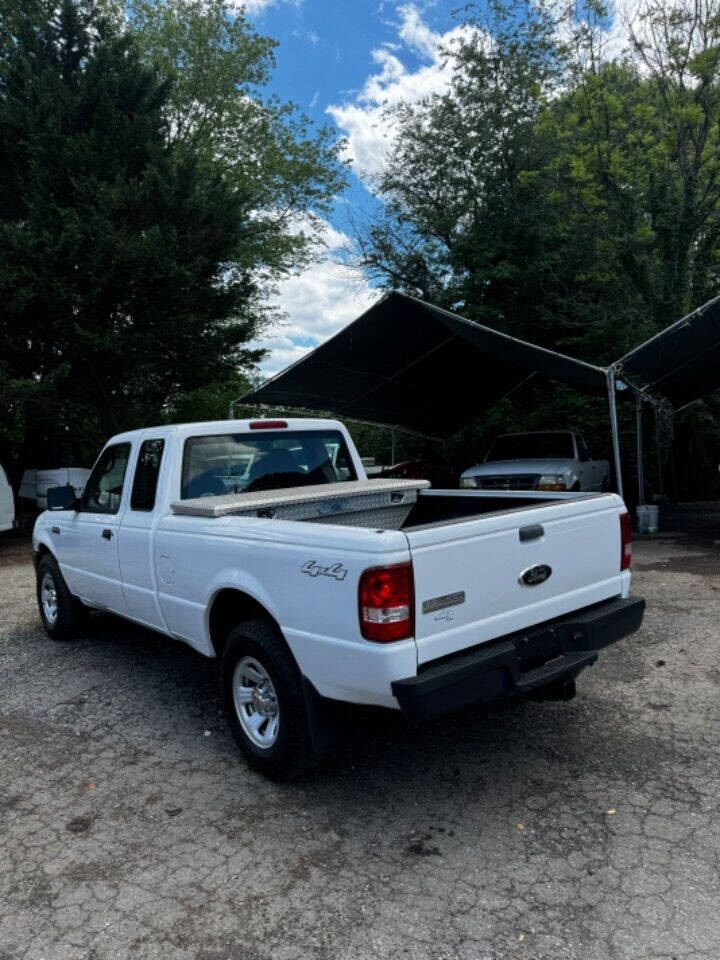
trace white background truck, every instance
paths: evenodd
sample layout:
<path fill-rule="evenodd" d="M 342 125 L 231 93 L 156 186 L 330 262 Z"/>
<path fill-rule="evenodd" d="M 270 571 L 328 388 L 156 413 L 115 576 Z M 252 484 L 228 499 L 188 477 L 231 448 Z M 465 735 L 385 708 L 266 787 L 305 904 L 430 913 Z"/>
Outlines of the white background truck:
<path fill-rule="evenodd" d="M 114 437 L 100 455 L 79 501 L 71 486 L 49 491 L 49 510 L 38 517 L 33 536 L 39 608 L 46 631 L 58 641 L 74 637 L 88 608 L 109 611 L 187 643 L 205 656 L 219 657 L 223 700 L 233 734 L 249 763 L 275 777 L 292 776 L 334 743 L 337 701 L 400 709 L 409 717 L 430 717 L 475 703 L 533 694 L 564 698 L 574 694 L 574 678 L 597 659 L 599 650 L 640 627 L 645 601 L 630 598 L 630 524 L 624 504 L 615 494 L 509 493 L 427 489 L 425 481 L 368 481 L 351 438 L 341 423 L 332 420 L 293 419 L 199 423 L 139 430 Z"/>
<path fill-rule="evenodd" d="M 460 488 L 495 490 L 593 491 L 604 492 L 610 489 L 610 470 L 608 461 L 594 460 L 582 435 L 571 431 L 540 431 L 502 435 L 495 439 L 483 463 L 470 468 L 461 475 Z"/>

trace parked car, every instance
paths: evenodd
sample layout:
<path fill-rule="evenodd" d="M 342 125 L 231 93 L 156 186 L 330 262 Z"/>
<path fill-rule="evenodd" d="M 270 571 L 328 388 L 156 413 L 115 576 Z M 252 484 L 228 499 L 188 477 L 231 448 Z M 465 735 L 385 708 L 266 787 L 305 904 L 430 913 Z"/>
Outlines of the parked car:
<path fill-rule="evenodd" d="M 204 655 L 219 658 L 224 706 L 232 732 L 249 763 L 274 777 L 292 776 L 335 743 L 334 701 L 401 709 L 408 717 L 431 717 L 478 702 L 531 694 L 570 698 L 577 674 L 597 660 L 599 650 L 639 628 L 645 601 L 629 598 L 631 549 L 629 515 L 616 494 L 588 498 L 539 492 L 516 493 L 430 489 L 427 480 L 368 479 L 349 434 L 339 421 L 316 419 L 198 422 L 139 430 L 115 436 L 103 450 L 79 499 L 69 485 L 48 491 L 49 510 L 38 517 L 33 536 L 39 610 L 46 632 L 57 641 L 76 636 L 87 608 L 107 610 L 186 643 Z M 241 452 L 253 458 L 248 472 L 234 474 L 240 492 L 226 494 L 227 467 Z"/>
<path fill-rule="evenodd" d="M 13 529 L 15 522 L 15 505 L 13 491 L 4 468 L 0 464 L 0 532 L 4 532 Z"/>
<path fill-rule="evenodd" d="M 543 431 L 502 435 L 495 439 L 483 463 L 470 468 L 461 475 L 460 488 L 492 490 L 595 491 L 608 492 L 610 485 L 610 468 L 607 460 L 594 460 L 582 436 L 572 431 Z"/>

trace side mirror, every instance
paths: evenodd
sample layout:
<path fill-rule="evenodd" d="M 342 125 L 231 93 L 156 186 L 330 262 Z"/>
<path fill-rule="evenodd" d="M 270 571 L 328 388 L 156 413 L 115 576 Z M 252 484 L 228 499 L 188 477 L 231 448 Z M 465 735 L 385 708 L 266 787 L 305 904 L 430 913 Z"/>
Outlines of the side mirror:
<path fill-rule="evenodd" d="M 73 509 L 77 510 L 79 506 L 79 501 L 75 494 L 75 491 L 72 485 L 50 487 L 47 492 L 47 498 L 48 510 L 53 511 Z"/>

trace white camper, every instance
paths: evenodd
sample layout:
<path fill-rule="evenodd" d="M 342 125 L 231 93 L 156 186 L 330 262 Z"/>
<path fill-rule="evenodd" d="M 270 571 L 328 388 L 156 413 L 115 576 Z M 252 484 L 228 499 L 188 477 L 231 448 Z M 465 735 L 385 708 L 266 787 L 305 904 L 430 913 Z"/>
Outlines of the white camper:
<path fill-rule="evenodd" d="M 81 496 L 85 484 L 91 472 L 87 468 L 65 467 L 54 469 L 38 469 L 36 473 L 36 504 L 38 509 L 43 510 L 47 509 L 47 490 L 51 487 L 68 485 L 73 487 L 76 497 Z"/>
<path fill-rule="evenodd" d="M 70 485 L 74 488 L 75 495 L 79 497 L 82 493 L 86 481 L 90 473 L 89 469 L 72 467 L 62 467 L 54 469 L 29 469 L 24 471 L 19 493 L 21 498 L 34 501 L 35 507 L 39 510 L 47 510 L 47 491 L 50 487 Z"/>
<path fill-rule="evenodd" d="M 6 531 L 12 529 L 15 523 L 15 508 L 13 492 L 4 469 L 0 464 L 0 532 Z"/>

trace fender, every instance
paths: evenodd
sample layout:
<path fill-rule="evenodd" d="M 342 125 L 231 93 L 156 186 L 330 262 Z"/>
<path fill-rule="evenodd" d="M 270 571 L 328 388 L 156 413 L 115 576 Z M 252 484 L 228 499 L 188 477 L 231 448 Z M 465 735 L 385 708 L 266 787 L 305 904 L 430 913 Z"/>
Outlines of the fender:
<path fill-rule="evenodd" d="M 214 652 L 210 635 L 210 613 L 214 600 L 221 591 L 228 589 L 239 591 L 249 596 L 265 609 L 272 618 L 283 628 L 280 613 L 275 601 L 258 579 L 247 570 L 239 570 L 235 568 L 224 568 L 216 573 L 209 582 L 204 599 L 205 608 L 204 619 L 204 638 L 208 654 L 214 657 Z"/>

